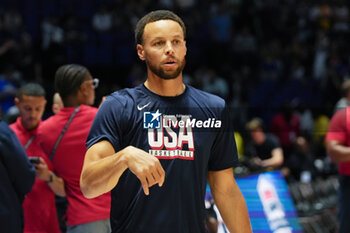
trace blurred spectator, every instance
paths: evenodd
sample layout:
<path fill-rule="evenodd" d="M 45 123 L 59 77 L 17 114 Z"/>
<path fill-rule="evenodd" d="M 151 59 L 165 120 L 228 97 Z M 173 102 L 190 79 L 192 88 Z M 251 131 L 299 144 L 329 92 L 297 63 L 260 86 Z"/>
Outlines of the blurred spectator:
<path fill-rule="evenodd" d="M 233 49 L 238 55 L 241 54 L 249 54 L 253 55 L 253 53 L 255 53 L 257 49 L 257 42 L 255 36 L 253 35 L 248 27 L 244 27 L 242 30 L 237 33 L 233 42 Z"/>
<path fill-rule="evenodd" d="M 305 68 L 303 64 L 301 64 L 301 63 L 298 59 L 294 59 L 293 61 L 292 59 L 291 70 L 292 71 L 290 75 L 290 76 L 292 80 L 303 80 L 305 76 Z"/>
<path fill-rule="evenodd" d="M 59 19 L 55 17 L 50 17 L 52 18 L 46 18 L 42 23 L 42 48 L 45 50 L 50 50 L 50 48 L 55 47 L 60 47 L 62 44 L 64 40 L 64 31 L 60 25 Z"/>
<path fill-rule="evenodd" d="M 325 137 L 326 136 L 329 125 L 330 119 L 324 112 L 319 110 L 320 111 L 316 111 L 315 116 L 315 118 L 313 128 L 313 143 L 312 141 L 314 156 L 317 158 L 323 158 L 326 156 Z"/>
<path fill-rule="evenodd" d="M 46 82 L 43 86 L 47 89 L 48 86 L 51 86 L 52 81 L 52 70 L 56 68 L 60 64 L 62 64 L 65 60 L 65 56 L 63 46 L 65 33 L 63 29 L 62 23 L 60 22 L 60 18 L 55 16 L 51 16 L 44 19 L 41 23 L 41 48 L 40 61 L 42 65 L 42 76 L 45 77 Z"/>
<path fill-rule="evenodd" d="M 178 7 L 182 10 L 184 10 L 185 11 L 190 9 L 194 7 L 196 2 L 196 0 L 173 0 L 177 6 Z"/>
<path fill-rule="evenodd" d="M 262 60 L 260 66 L 260 78 L 263 80 L 277 81 L 278 79 L 282 77 L 282 75 L 284 68 L 284 64 L 281 59 L 280 57 L 281 53 L 281 46 L 279 41 L 277 40 L 273 40 L 264 47 L 262 47 L 261 52 Z"/>
<path fill-rule="evenodd" d="M 230 42 L 231 37 L 232 39 L 232 30 L 233 26 L 232 17 L 230 13 L 225 7 L 224 3 L 218 3 L 214 2 L 211 7 L 209 26 L 211 35 L 212 42 L 210 44 L 211 47 L 210 52 L 210 56 L 209 58 L 211 62 L 216 68 L 222 65 L 216 57 L 220 57 L 224 60 L 228 60 L 229 56 Z"/>
<path fill-rule="evenodd" d="M 42 148 L 51 161 L 57 174 L 63 178 L 68 202 L 67 210 L 66 214 L 67 218 L 67 233 L 73 233 L 77 232 L 92 233 L 98 232 L 103 233 L 110 233 L 110 228 L 109 218 L 110 212 L 110 192 L 93 199 L 86 199 L 82 194 L 79 183 L 82 168 L 86 150 L 85 142 L 93 120 L 97 112 L 97 108 L 90 106 L 94 104 L 95 96 L 95 89 L 98 84 L 97 80 L 92 78 L 91 74 L 84 66 L 74 64 L 60 66 L 56 72 L 55 79 L 55 86 L 63 102 L 63 108 L 56 114 L 44 121 L 40 127 L 38 135 Z"/>
<path fill-rule="evenodd" d="M 321 2 L 317 2 L 314 6 L 311 7 L 310 12 L 310 19 L 314 22 L 317 27 L 322 29 L 325 31 L 326 31 L 330 30 L 331 24 L 331 19 L 333 14 L 332 9 L 327 1 L 319 1 Z"/>
<path fill-rule="evenodd" d="M 0 218 L 0 228 L 2 232 L 22 233 L 24 224 L 23 215 L 22 203 L 25 198 L 25 196 L 31 189 L 34 183 L 35 175 L 35 170 L 28 160 L 25 152 L 13 131 L 5 123 L 0 120 L 0 180 L 1 178 L 0 187 L 0 209 L 1 213 Z"/>
<path fill-rule="evenodd" d="M 217 95 L 225 99 L 227 99 L 229 92 L 229 88 L 226 81 L 222 77 L 218 76 L 216 72 L 213 70 L 209 70 L 208 69 L 207 74 L 205 77 L 201 77 L 203 78 L 203 87 L 202 85 L 203 90 Z"/>
<path fill-rule="evenodd" d="M 174 7 L 174 0 L 159 0 L 159 3 L 162 8 L 171 9 Z"/>
<path fill-rule="evenodd" d="M 237 131 L 235 131 L 234 134 L 236 145 L 238 155 L 240 162 L 243 158 L 244 154 L 244 143 L 243 138 L 239 132 Z"/>
<path fill-rule="evenodd" d="M 263 121 L 259 118 L 254 118 L 245 125 L 250 134 L 251 138 L 251 143 L 246 143 L 245 148 L 245 156 L 247 156 L 249 168 L 253 171 L 264 171 L 269 170 L 276 169 L 280 168 L 284 160 L 283 151 L 279 143 L 278 138 L 273 135 L 268 133 L 266 134 L 263 129 Z"/>
<path fill-rule="evenodd" d="M 63 180 L 54 174 L 52 165 L 38 143 L 37 130 L 41 121 L 41 118 L 44 112 L 46 103 L 45 94 L 45 90 L 39 85 L 35 83 L 28 83 L 19 89 L 15 99 L 16 105 L 20 112 L 20 116 L 15 123 L 11 124 L 10 127 L 16 134 L 20 142 L 24 148 L 29 158 L 36 158 L 40 160 L 33 164 L 36 169 L 37 178 L 32 189 L 27 195 L 23 203 L 24 216 L 25 222 L 24 231 L 29 233 L 34 232 L 58 233 L 60 232 L 56 210 L 54 193 L 63 196 L 65 195 Z"/>
<path fill-rule="evenodd" d="M 22 17 L 18 10 L 14 7 L 12 7 L 7 11 L 5 11 L 5 13 L 3 17 L 3 27 L 5 31 L 11 32 L 12 35 L 17 35 L 15 34 L 20 33 L 20 29 L 21 31 L 23 24 L 22 26 L 23 21 Z"/>
<path fill-rule="evenodd" d="M 20 73 L 12 68 L 13 67 L 8 67 L 4 74 L 0 75 L 0 103 L 1 111 L 5 114 L 7 113 L 8 109 L 14 105 L 13 100 L 15 96 L 17 89 L 21 84 L 22 80 L 21 79 Z"/>
<path fill-rule="evenodd" d="M 95 30 L 99 32 L 102 32 L 110 30 L 112 27 L 112 14 L 108 11 L 107 6 L 103 5 L 101 5 L 93 16 L 92 21 L 92 25 Z"/>
<path fill-rule="evenodd" d="M 12 67 L 17 63 L 16 59 L 18 59 L 16 52 L 16 48 L 17 44 L 15 40 L 11 37 L 7 37 L 7 36 L 3 38 L 2 43 L 0 43 L 0 73 L 7 72 L 5 71 L 9 68 L 7 67 Z"/>
<path fill-rule="evenodd" d="M 287 159 L 286 158 L 282 172 L 288 179 L 297 180 L 308 183 L 310 182 L 314 173 L 313 159 L 312 152 L 310 146 L 310 142 L 306 137 L 298 136 L 295 141 L 291 151 Z"/>
<path fill-rule="evenodd" d="M 328 56 L 328 47 L 330 42 L 328 37 L 327 36 L 322 30 L 317 33 L 316 44 L 313 66 L 313 77 L 318 80 L 324 78 L 327 72 L 326 71 L 327 66 L 326 64 Z"/>
<path fill-rule="evenodd" d="M 270 128 L 270 131 L 278 137 L 281 144 L 284 152 L 285 154 L 285 159 L 287 159 L 289 154 L 291 151 L 296 139 L 300 132 L 300 119 L 298 115 L 294 113 L 293 112 L 293 108 L 291 104 L 289 103 L 285 103 L 282 107 L 280 112 L 275 115 L 272 120 Z"/>
<path fill-rule="evenodd" d="M 333 29 L 335 32 L 348 33 L 350 29 L 349 26 L 348 19 L 349 21 L 349 9 L 347 5 L 344 3 L 346 2 L 341 0 L 336 2 L 335 5 L 333 9 L 334 13 L 334 18 Z"/>
<path fill-rule="evenodd" d="M 64 26 L 64 46 L 66 51 L 65 56 L 66 54 L 66 61 L 70 61 L 75 62 L 83 59 L 84 55 L 84 47 L 88 41 L 88 36 L 86 32 L 82 29 L 83 27 L 75 16 L 68 16 Z"/>
<path fill-rule="evenodd" d="M 40 72 L 38 72 L 38 69 L 41 69 L 40 65 L 37 59 L 38 52 L 34 49 L 32 38 L 32 36 L 27 32 L 22 32 L 20 36 L 19 41 L 16 48 L 18 53 L 17 58 L 18 56 L 18 60 L 16 63 L 23 76 L 23 79 L 27 81 L 28 82 L 33 81 L 40 82 L 42 81 L 42 77 L 40 77 Z"/>
<path fill-rule="evenodd" d="M 314 120 L 311 109 L 303 102 L 295 101 L 296 109 L 295 114 L 297 114 L 300 120 L 300 135 L 307 135 L 308 138 L 312 138 L 314 129 L 313 127 L 314 125 Z"/>
<path fill-rule="evenodd" d="M 338 217 L 340 222 L 339 233 L 347 233 L 350 228 L 350 223 L 349 219 L 350 215 L 350 152 L 350 133 L 349 129 L 350 113 L 350 106 L 335 113 L 331 120 L 329 128 L 326 137 L 327 152 L 332 161 L 338 164 L 339 180 L 339 201 L 338 205 L 339 211 Z"/>

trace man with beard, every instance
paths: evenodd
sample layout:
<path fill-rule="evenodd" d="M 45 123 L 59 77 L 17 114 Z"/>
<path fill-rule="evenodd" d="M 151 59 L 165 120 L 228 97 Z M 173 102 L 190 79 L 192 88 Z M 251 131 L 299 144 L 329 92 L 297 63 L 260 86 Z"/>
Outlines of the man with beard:
<path fill-rule="evenodd" d="M 184 23 L 178 16 L 169 11 L 160 10 L 151 12 L 138 21 L 135 32 L 138 56 L 147 65 L 147 79 L 144 84 L 131 89 L 125 89 L 111 94 L 101 106 L 95 118 L 87 140 L 87 151 L 80 180 L 80 184 L 83 194 L 88 198 L 92 198 L 112 190 L 111 220 L 112 232 L 154 233 L 161 232 L 174 233 L 205 232 L 205 209 L 204 202 L 207 180 L 208 179 L 214 199 L 230 232 L 251 232 L 245 201 L 234 179 L 232 168 L 237 163 L 237 153 L 232 129 L 229 124 L 228 112 L 222 99 L 184 84 L 182 80 L 182 73 L 185 63 L 186 47 Z"/>
<path fill-rule="evenodd" d="M 60 232 L 55 203 L 55 195 L 65 196 L 63 180 L 55 174 L 51 163 L 40 146 L 37 135 L 42 116 L 44 112 L 46 104 L 45 91 L 42 86 L 36 83 L 29 83 L 22 86 L 18 91 L 14 100 L 20 114 L 15 123 L 11 124 L 10 128 L 14 131 L 25 150 L 28 156 L 32 160 L 36 170 L 36 176 L 35 183 L 31 191 L 27 194 L 23 203 L 24 217 L 25 222 L 24 233 L 40 232 L 43 233 L 58 233 Z"/>

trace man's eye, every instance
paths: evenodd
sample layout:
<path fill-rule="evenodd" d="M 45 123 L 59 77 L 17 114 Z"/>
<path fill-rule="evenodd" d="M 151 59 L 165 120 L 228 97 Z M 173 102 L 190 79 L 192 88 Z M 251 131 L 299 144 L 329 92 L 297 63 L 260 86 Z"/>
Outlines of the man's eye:
<path fill-rule="evenodd" d="M 164 44 L 162 41 L 159 41 L 155 43 L 156 46 L 160 46 Z"/>

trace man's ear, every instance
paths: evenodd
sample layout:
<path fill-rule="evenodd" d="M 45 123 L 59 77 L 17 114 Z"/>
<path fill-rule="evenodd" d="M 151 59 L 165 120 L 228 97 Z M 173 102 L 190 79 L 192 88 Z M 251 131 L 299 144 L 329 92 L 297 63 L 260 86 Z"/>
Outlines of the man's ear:
<path fill-rule="evenodd" d="M 142 45 L 141 44 L 137 44 L 137 53 L 140 59 L 144 61 L 145 59 L 144 53 L 144 49 Z"/>
<path fill-rule="evenodd" d="M 79 92 L 84 95 L 88 95 L 88 89 L 87 82 L 83 83 L 82 84 L 79 88 Z"/>

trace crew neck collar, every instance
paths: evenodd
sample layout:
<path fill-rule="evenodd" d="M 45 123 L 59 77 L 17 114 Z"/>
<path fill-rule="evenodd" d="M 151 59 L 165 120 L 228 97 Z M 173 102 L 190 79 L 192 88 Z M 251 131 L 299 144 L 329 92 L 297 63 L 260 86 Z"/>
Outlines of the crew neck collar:
<path fill-rule="evenodd" d="M 185 87 L 185 88 L 183 92 L 179 95 L 175 96 L 165 96 L 159 95 L 153 92 L 146 87 L 144 83 L 141 86 L 142 89 L 148 94 L 160 99 L 165 100 L 170 100 L 168 101 L 182 99 L 183 97 L 187 95 L 188 90 L 188 86 L 185 84 L 184 83 Z"/>

